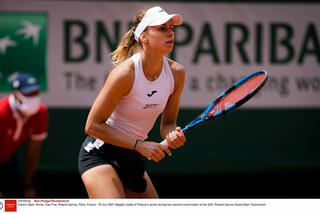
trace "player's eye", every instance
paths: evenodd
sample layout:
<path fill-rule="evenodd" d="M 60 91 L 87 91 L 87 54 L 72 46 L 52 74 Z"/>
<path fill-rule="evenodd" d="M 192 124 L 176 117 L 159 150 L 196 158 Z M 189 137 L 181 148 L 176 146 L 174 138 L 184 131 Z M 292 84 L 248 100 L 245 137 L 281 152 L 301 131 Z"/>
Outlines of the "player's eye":
<path fill-rule="evenodd" d="M 160 31 L 165 32 L 168 30 L 166 27 L 162 26 L 161 28 L 160 26 Z"/>
<path fill-rule="evenodd" d="M 172 26 L 168 26 L 162 25 L 164 26 L 160 26 L 158 29 L 159 31 L 164 32 L 173 31 L 174 28 L 172 24 Z"/>

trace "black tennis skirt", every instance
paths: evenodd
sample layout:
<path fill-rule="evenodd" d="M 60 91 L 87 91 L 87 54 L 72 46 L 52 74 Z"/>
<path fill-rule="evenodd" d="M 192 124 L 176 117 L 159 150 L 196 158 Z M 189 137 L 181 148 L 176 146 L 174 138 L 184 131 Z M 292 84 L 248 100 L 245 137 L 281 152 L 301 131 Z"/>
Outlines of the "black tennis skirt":
<path fill-rule="evenodd" d="M 91 136 L 87 136 L 80 149 L 78 164 L 79 171 L 81 175 L 86 171 L 97 166 L 107 164 L 111 165 L 115 169 L 119 176 L 124 186 L 135 192 L 144 192 L 146 189 L 146 181 L 143 176 L 144 175 L 146 166 L 144 161 L 142 160 L 142 156 L 137 152 L 132 150 L 123 148 L 106 143 L 104 143 L 101 147 L 97 148 L 93 148 L 88 152 L 85 148 L 89 142 L 93 144 L 96 139 Z"/>

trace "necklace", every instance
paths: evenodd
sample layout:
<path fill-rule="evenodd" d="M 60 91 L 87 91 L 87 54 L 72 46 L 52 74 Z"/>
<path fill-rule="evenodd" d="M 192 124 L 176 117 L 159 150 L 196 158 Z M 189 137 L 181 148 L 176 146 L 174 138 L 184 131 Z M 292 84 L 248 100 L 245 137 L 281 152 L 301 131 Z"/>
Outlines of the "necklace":
<path fill-rule="evenodd" d="M 150 77 L 151 81 L 153 81 L 157 79 L 160 75 L 160 74 L 160 73 L 153 76 Z"/>
<path fill-rule="evenodd" d="M 159 74 L 158 74 L 154 76 L 153 75 L 153 80 L 156 80 L 158 78 Z"/>

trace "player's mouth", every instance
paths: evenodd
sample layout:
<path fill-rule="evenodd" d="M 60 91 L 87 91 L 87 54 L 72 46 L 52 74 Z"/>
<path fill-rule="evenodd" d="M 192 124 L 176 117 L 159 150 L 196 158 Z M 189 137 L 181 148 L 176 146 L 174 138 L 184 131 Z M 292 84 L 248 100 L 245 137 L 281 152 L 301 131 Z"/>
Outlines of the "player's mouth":
<path fill-rule="evenodd" d="M 174 45 L 174 41 L 172 40 L 168 40 L 170 41 L 165 42 L 166 44 L 174 46 L 172 45 Z"/>

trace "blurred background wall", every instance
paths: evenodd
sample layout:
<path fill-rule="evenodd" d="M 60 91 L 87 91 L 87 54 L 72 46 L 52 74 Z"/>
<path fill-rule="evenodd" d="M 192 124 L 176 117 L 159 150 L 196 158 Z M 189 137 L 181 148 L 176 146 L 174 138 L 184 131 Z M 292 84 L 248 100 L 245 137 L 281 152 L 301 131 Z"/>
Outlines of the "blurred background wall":
<path fill-rule="evenodd" d="M 84 127 L 90 107 L 112 66 L 108 56 L 128 27 L 136 12 L 146 6 L 159 5 L 170 13 L 179 13 L 184 17 L 185 23 L 176 29 L 175 49 L 171 57 L 186 67 L 187 76 L 179 116 L 179 125 L 183 126 L 200 113 L 207 104 L 240 77 L 259 69 L 267 70 L 270 76 L 268 83 L 255 98 L 240 109 L 204 128 L 199 128 L 189 135 L 187 145 L 179 150 L 174 151 L 173 157 L 168 157 L 158 164 L 147 162 L 150 175 L 161 197 L 202 198 L 239 198 L 320 197 L 320 145 L 319 140 L 320 96 L 320 5 L 318 1 L 73 1 L 69 0 L 29 1 L 10 1 L 5 0 L 0 2 L 0 39 L 11 34 L 18 44 L 8 48 L 0 53 L 0 98 L 9 92 L 8 79 L 12 73 L 22 70 L 33 73 L 39 78 L 44 92 L 43 99 L 49 105 L 50 121 L 49 136 L 44 145 L 39 171 L 36 178 L 36 185 L 40 197 L 70 198 L 87 196 L 77 171 L 77 161 L 79 149 L 84 137 Z M 42 27 L 38 38 L 20 38 L 14 33 L 27 21 Z M 159 120 L 149 136 L 151 140 L 160 141 L 159 130 Z M 21 161 L 24 156 L 21 151 Z"/>

